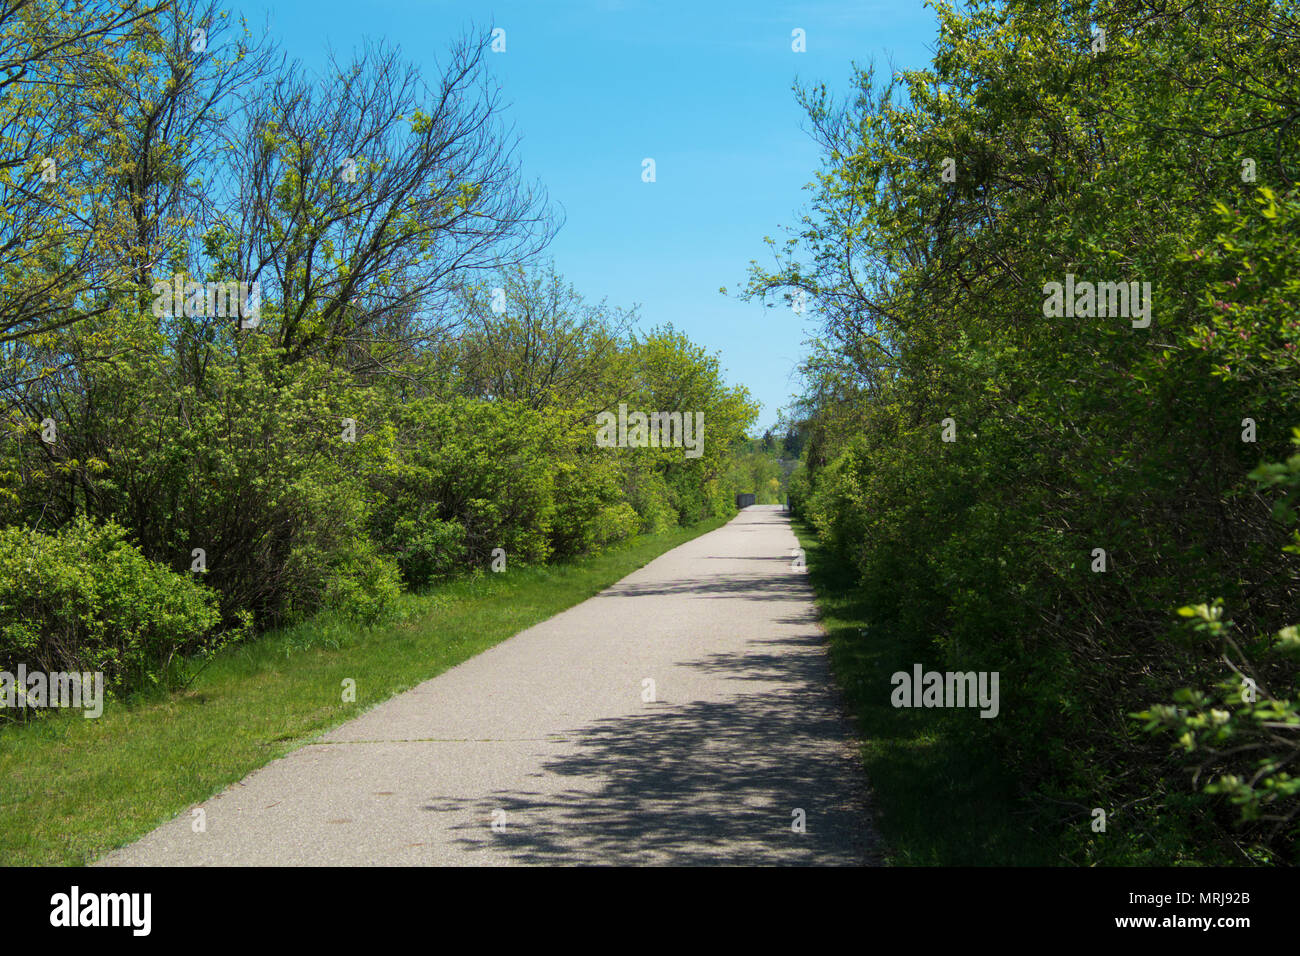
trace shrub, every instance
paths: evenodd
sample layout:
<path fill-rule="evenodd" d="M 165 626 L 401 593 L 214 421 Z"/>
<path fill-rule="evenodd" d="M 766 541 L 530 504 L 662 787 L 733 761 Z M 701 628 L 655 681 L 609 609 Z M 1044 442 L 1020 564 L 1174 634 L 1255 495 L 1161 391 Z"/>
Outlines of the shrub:
<path fill-rule="evenodd" d="M 1191 640 L 1222 656 L 1230 670 L 1211 692 L 1185 687 L 1174 693 L 1172 703 L 1158 704 L 1135 714 L 1149 733 L 1173 732 L 1179 749 L 1198 761 L 1198 778 L 1206 795 L 1226 797 L 1238 810 L 1239 822 L 1252 828 L 1253 853 L 1258 860 L 1273 862 L 1278 851 L 1293 864 L 1300 861 L 1300 777 L 1292 769 L 1300 756 L 1300 630 L 1292 623 L 1268 637 L 1236 634 L 1232 622 L 1225 619 L 1223 601 L 1179 608 Z M 1300 502 L 1300 457 L 1298 453 L 1283 463 L 1268 463 L 1250 474 L 1261 485 L 1283 491 L 1273 510 L 1278 519 L 1293 526 L 1297 520 L 1296 504 Z M 1300 530 L 1285 550 L 1300 555 Z M 1300 447 L 1300 429 L 1295 429 L 1294 443 Z"/>
<path fill-rule="evenodd" d="M 181 676 L 176 666 L 181 656 L 216 647 L 219 618 L 215 593 L 200 584 L 147 559 L 126 540 L 126 530 L 114 523 L 95 524 L 83 516 L 53 534 L 17 526 L 0 529 L 0 667 L 12 673 L 19 662 L 43 671 L 104 672 L 106 686 L 125 692 L 150 684 L 175 682 Z"/>
<path fill-rule="evenodd" d="M 411 587 L 424 587 L 437 578 L 451 575 L 466 566 L 465 527 L 456 520 L 446 520 L 436 517 L 440 505 L 436 502 L 426 502 L 412 513 L 395 518 L 383 542 L 385 549 L 394 556 L 404 581 Z"/>
<path fill-rule="evenodd" d="M 401 595 L 400 574 L 397 563 L 379 553 L 373 543 L 363 539 L 348 553 L 336 559 L 324 576 L 324 593 L 321 605 L 359 623 L 372 624 L 384 618 Z"/>
<path fill-rule="evenodd" d="M 628 501 L 622 483 L 623 474 L 619 458 L 608 450 L 594 447 L 590 431 L 584 423 L 568 431 L 565 451 L 556 457 L 554 482 L 556 506 L 551 535 L 551 547 L 555 556 L 570 557 L 598 551 L 637 533 L 643 521 L 634 505 Z"/>
<path fill-rule="evenodd" d="M 554 515 L 554 460 L 557 453 L 556 429 L 543 412 L 513 402 L 420 399 L 403 406 L 397 413 L 400 461 L 374 480 L 380 504 L 371 522 L 371 534 L 419 580 L 423 574 L 448 573 L 460 562 L 485 569 L 495 548 L 502 547 L 513 560 L 542 562 L 550 555 L 549 537 Z M 428 562 L 419 557 L 420 548 L 431 554 Z"/>
<path fill-rule="evenodd" d="M 638 531 L 644 534 L 654 534 L 674 526 L 677 522 L 677 514 L 670 502 L 668 489 L 662 475 L 652 468 L 632 467 L 630 462 L 624 471 L 623 486 L 626 499 L 638 517 Z"/>

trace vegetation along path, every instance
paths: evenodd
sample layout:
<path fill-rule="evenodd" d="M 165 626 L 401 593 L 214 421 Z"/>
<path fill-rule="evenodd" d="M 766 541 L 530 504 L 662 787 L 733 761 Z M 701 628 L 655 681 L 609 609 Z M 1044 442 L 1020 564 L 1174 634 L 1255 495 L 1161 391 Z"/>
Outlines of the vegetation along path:
<path fill-rule="evenodd" d="M 866 863 L 876 859 L 876 845 L 866 813 L 866 787 L 848 723 L 836 698 L 810 588 L 791 555 L 798 543 L 779 507 L 750 507 L 727 525 L 670 551 L 605 591 L 416 687 L 264 767 L 201 805 L 103 859 L 106 864 L 246 865 L 595 863 L 762 864 Z"/>

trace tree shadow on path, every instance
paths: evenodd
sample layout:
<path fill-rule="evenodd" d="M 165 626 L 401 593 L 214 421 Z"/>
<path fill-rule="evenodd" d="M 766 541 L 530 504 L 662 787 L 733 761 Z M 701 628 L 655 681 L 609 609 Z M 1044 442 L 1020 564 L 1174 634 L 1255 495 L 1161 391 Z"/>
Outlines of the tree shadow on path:
<path fill-rule="evenodd" d="M 484 797 L 475 808 L 475 823 L 457 825 L 466 849 L 505 851 L 515 862 L 535 864 L 663 864 L 680 865 L 863 864 L 876 859 L 867 816 L 865 784 L 849 731 L 833 693 L 820 639 L 812 635 L 753 642 L 753 650 L 742 654 L 713 654 L 687 665 L 715 672 L 741 684 L 764 683 L 761 693 L 741 685 L 727 700 L 645 704 L 645 713 L 599 721 L 571 732 L 577 749 L 543 761 L 543 774 L 573 782 L 554 793 L 501 790 Z M 506 829 L 485 839 L 484 829 L 497 808 L 507 811 Z M 432 812 L 466 809 L 461 801 L 435 799 L 424 808 Z M 798 810 L 803 814 L 804 832 L 797 832 Z"/>

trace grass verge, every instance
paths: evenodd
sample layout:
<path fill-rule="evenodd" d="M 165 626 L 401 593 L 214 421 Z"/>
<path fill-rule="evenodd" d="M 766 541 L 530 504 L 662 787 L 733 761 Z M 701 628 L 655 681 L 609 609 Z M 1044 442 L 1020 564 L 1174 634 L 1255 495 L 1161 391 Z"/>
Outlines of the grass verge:
<path fill-rule="evenodd" d="M 832 670 L 863 739 L 862 759 L 872 790 L 878 830 L 884 841 L 886 862 L 893 865 L 977 866 L 982 865 L 1051 865 L 1061 862 L 1058 847 L 1041 832 L 1040 813 L 1017 797 L 1016 780 L 1001 768 L 996 754 L 980 738 L 976 724 L 981 719 L 974 710 L 896 709 L 891 704 L 891 675 L 920 663 L 933 670 L 935 654 L 924 639 L 891 633 L 874 622 L 850 567 L 825 550 L 811 527 L 796 518 L 793 527 L 803 548 L 822 623 L 828 635 Z"/>
<path fill-rule="evenodd" d="M 130 702 L 108 702 L 100 719 L 86 719 L 78 713 L 57 713 L 29 723 L 0 726 L 0 861 L 7 865 L 82 865 L 140 836 L 272 760 L 388 698 L 438 674 L 526 628 L 584 600 L 667 551 L 726 522 L 718 519 L 637 539 L 607 553 L 548 567 L 521 568 L 454 581 L 427 594 L 404 596 L 391 622 L 367 629 L 325 614 L 220 652 L 186 691 Z M 356 703 L 341 702 L 344 678 L 356 680 Z"/>

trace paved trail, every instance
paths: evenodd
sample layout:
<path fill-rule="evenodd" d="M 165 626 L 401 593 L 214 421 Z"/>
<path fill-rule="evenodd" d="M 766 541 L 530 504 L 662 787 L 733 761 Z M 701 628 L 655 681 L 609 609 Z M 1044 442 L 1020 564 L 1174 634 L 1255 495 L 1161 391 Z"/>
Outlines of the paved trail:
<path fill-rule="evenodd" d="M 100 862 L 117 865 L 728 864 L 857 864 L 873 861 L 875 847 L 865 812 L 865 782 L 833 690 L 805 574 L 790 570 L 795 538 L 779 508 L 755 506 L 725 526 L 669 552 L 602 593 L 387 702 L 248 776 L 205 803 L 207 832 L 194 834 L 189 811 Z M 806 814 L 806 833 L 792 830 L 796 808 Z M 643 702 L 644 679 L 654 680 L 655 701 Z"/>

